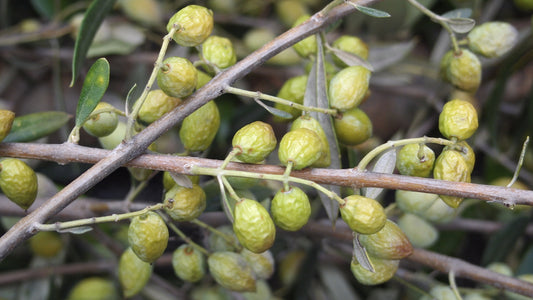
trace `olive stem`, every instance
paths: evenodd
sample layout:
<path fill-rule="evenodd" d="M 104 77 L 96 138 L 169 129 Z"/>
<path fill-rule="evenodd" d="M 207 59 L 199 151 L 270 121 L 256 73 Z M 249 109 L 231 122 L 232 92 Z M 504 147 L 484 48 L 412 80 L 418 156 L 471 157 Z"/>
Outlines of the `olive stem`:
<path fill-rule="evenodd" d="M 191 169 L 191 173 L 198 175 L 206 175 L 219 177 L 220 176 L 231 176 L 251 178 L 271 180 L 274 180 L 283 182 L 285 179 L 285 175 L 265 174 L 244 171 L 222 170 L 217 168 L 213 168 L 193 166 Z M 288 176 L 288 181 L 303 184 L 311 187 L 323 193 L 331 199 L 335 200 L 342 206 L 345 202 L 342 198 L 335 193 L 312 181 L 295 177 Z"/>
<path fill-rule="evenodd" d="M 283 182 L 284 189 L 285 191 L 289 191 L 290 189 L 289 184 L 289 180 L 290 174 L 292 170 L 293 166 L 293 161 L 289 161 L 284 173 L 283 176 L 284 177 Z"/>
<path fill-rule="evenodd" d="M 121 214 L 113 214 L 109 216 L 97 217 L 90 218 L 64 222 L 57 222 L 53 224 L 43 224 L 39 223 L 34 225 L 37 230 L 44 231 L 56 231 L 60 232 L 67 229 L 95 224 L 100 223 L 113 222 L 117 222 L 121 220 L 132 218 L 137 216 L 142 215 L 150 211 L 158 210 L 164 207 L 164 203 L 160 203 L 152 206 L 148 206 L 142 210 Z"/>
<path fill-rule="evenodd" d="M 158 214 L 165 220 L 165 222 L 169 228 L 173 231 L 188 244 L 197 250 L 203 253 L 204 255 L 209 256 L 210 252 L 204 248 L 193 241 L 186 235 L 165 215 L 161 213 Z"/>
<path fill-rule="evenodd" d="M 239 148 L 234 147 L 231 151 L 226 157 L 219 168 L 224 170 L 229 163 L 234 157 L 242 152 L 243 151 Z"/>
<path fill-rule="evenodd" d="M 252 98 L 265 100 L 289 106 L 304 111 L 310 111 L 328 114 L 334 116 L 338 114 L 338 111 L 335 109 L 331 109 L 305 106 L 285 99 L 266 94 L 257 91 L 255 92 L 228 86 L 225 87 L 225 92 L 233 94 Z"/>
<path fill-rule="evenodd" d="M 439 23 L 444 29 L 448 31 L 453 47 L 455 53 L 457 54 L 461 53 L 457 39 L 454 32 L 447 23 L 445 18 L 442 17 L 436 14 L 415 0 L 406 0 L 410 3 L 433 20 L 435 22 Z"/>
<path fill-rule="evenodd" d="M 131 113 L 128 117 L 126 136 L 126 140 L 129 140 L 134 134 L 134 125 L 140 110 L 153 84 L 162 65 L 163 59 L 166 53 L 169 44 L 174 34 L 179 28 L 179 24 L 174 23 L 171 29 L 168 34 L 164 36 L 162 45 L 151 74 L 147 83 L 140 97 L 135 102 Z"/>
<path fill-rule="evenodd" d="M 231 197 L 235 199 L 238 202 L 242 201 L 242 200 L 235 191 L 225 176 L 221 175 L 221 180 Z M 228 206 L 229 208 L 229 205 Z"/>
<path fill-rule="evenodd" d="M 151 179 L 158 173 L 157 171 L 153 171 L 146 180 L 141 181 L 139 184 L 129 191 L 128 195 L 125 197 L 124 202 L 128 203 L 132 203 L 133 201 L 139 194 L 147 185 L 150 180 Z"/>
<path fill-rule="evenodd" d="M 366 155 L 363 158 L 355 168 L 360 171 L 365 171 L 366 167 L 370 162 L 372 160 L 380 154 L 385 151 L 393 148 L 399 146 L 403 146 L 409 144 L 424 144 L 431 143 L 438 144 L 446 146 L 450 146 L 455 145 L 455 142 L 446 139 L 429 137 L 424 136 L 424 137 L 406 139 L 394 141 L 389 141 L 375 148 Z"/>
<path fill-rule="evenodd" d="M 235 241 L 231 236 L 211 226 L 206 223 L 199 220 L 199 219 L 195 219 L 190 222 L 203 228 L 208 230 L 214 234 L 215 234 L 221 237 L 228 243 L 232 245 L 239 253 L 242 249 L 242 246 Z"/>
<path fill-rule="evenodd" d="M 462 300 L 462 298 L 458 290 L 455 279 L 455 274 L 454 270 L 452 270 L 448 273 L 448 277 L 451 289 L 452 289 L 455 296 L 457 300 Z"/>

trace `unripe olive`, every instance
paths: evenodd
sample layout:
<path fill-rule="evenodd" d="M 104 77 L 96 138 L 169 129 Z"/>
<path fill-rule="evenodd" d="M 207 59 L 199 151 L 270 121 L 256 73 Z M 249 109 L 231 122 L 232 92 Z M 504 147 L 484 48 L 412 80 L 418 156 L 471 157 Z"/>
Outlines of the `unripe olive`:
<path fill-rule="evenodd" d="M 493 298 L 484 295 L 480 292 L 474 292 L 467 294 L 464 298 L 463 296 L 463 300 L 490 300 Z"/>
<path fill-rule="evenodd" d="M 285 99 L 293 102 L 299 104 L 303 104 L 303 101 L 307 83 L 308 77 L 307 75 L 300 75 L 289 79 L 284 83 L 276 97 Z M 293 107 L 282 104 L 276 103 L 275 108 L 285 111 L 291 114 L 294 119 L 301 115 L 301 110 Z M 284 121 L 289 121 L 289 120 L 276 117 L 273 119 L 279 122 Z"/>
<path fill-rule="evenodd" d="M 511 277 L 513 276 L 513 272 L 509 265 L 505 263 L 501 262 L 494 262 L 490 264 L 486 266 L 486 268 L 491 271 L 496 272 L 503 275 Z"/>
<path fill-rule="evenodd" d="M 461 52 L 450 57 L 447 68 L 446 77 L 455 87 L 467 91 L 475 92 L 478 88 L 481 82 L 481 63 L 476 55 L 467 49 L 461 49 Z"/>
<path fill-rule="evenodd" d="M 205 257 L 201 252 L 190 245 L 184 244 L 179 247 L 173 252 L 172 261 L 172 265 L 176 275 L 181 279 L 188 282 L 196 282 L 200 280 L 204 277 L 206 270 Z"/>
<path fill-rule="evenodd" d="M 317 43 L 316 36 L 312 35 L 298 42 L 292 46 L 293 48 L 298 54 L 299 55 L 304 58 L 308 58 L 313 55 L 317 54 Z M 292 26 L 293 27 L 295 27 L 301 24 L 306 21 L 310 18 L 310 16 L 306 14 L 301 16 L 296 20 Z"/>
<path fill-rule="evenodd" d="M 369 52 L 367 44 L 359 38 L 355 36 L 346 35 L 342 35 L 333 42 L 332 46 L 343 51 L 351 53 L 356 55 L 365 60 L 368 59 Z M 348 66 L 333 53 L 332 58 L 334 63 L 339 67 L 344 68 Z"/>
<path fill-rule="evenodd" d="M 181 99 L 174 97 L 169 97 L 166 93 L 159 89 L 156 89 L 149 92 L 143 104 L 140 109 L 139 114 L 139 119 L 144 122 L 149 123 L 153 122 L 176 107 L 182 103 Z"/>
<path fill-rule="evenodd" d="M 438 157 L 436 161 L 433 176 L 436 179 L 461 182 L 470 182 L 470 169 L 464 158 L 458 151 L 452 150 L 444 150 Z M 441 195 L 440 198 L 447 204 L 453 208 L 457 208 L 462 201 L 462 198 L 453 196 Z"/>
<path fill-rule="evenodd" d="M 322 142 L 319 136 L 313 131 L 306 128 L 300 128 L 288 132 L 284 135 L 280 143 L 278 152 L 279 160 L 284 165 L 288 165 L 291 161 L 294 169 L 299 170 L 312 165 L 314 163 L 322 156 Z"/>
<path fill-rule="evenodd" d="M 277 192 L 272 200 L 270 210 L 275 224 L 282 229 L 290 231 L 295 231 L 306 225 L 311 214 L 311 206 L 308 198 L 304 191 L 295 186 L 291 186 L 287 192 L 283 188 Z"/>
<path fill-rule="evenodd" d="M 427 193 L 412 191 L 397 190 L 395 194 L 395 198 L 397 206 L 404 212 L 411 213 L 419 215 L 423 215 L 434 203 L 438 199 L 438 195 L 436 194 Z"/>
<path fill-rule="evenodd" d="M 456 144 L 452 146 L 447 146 L 442 150 L 454 150 L 460 153 L 461 155 L 464 159 L 467 164 L 470 174 L 473 170 L 475 165 L 475 153 L 474 151 L 469 145 L 466 141 L 461 141 Z"/>
<path fill-rule="evenodd" d="M 199 45 L 204 42 L 211 33 L 214 25 L 212 11 L 204 7 L 196 5 L 188 5 L 173 15 L 170 19 L 167 25 L 167 32 L 172 29 L 173 24 L 177 23 L 178 29 L 173 36 L 173 38 L 179 45 L 191 47 Z"/>
<path fill-rule="evenodd" d="M 419 144 L 409 144 L 402 147 L 398 153 L 396 162 L 396 166 L 401 174 L 404 175 L 422 177 L 428 177 L 433 169 L 433 165 L 435 160 L 435 155 L 432 149 L 426 146 L 427 145 L 423 145 L 421 150 Z"/>
<path fill-rule="evenodd" d="M 373 129 L 371 121 L 364 111 L 356 107 L 348 110 L 340 114 L 333 119 L 335 131 L 337 137 L 340 143 L 351 146 L 357 145 L 363 143 L 371 137 Z"/>
<path fill-rule="evenodd" d="M 143 215 L 134 217 L 131 221 L 128 231 L 128 241 L 134 253 L 142 260 L 149 263 L 153 262 L 163 254 L 167 246 L 169 235 L 168 229 L 164 221 L 157 213 L 151 211 Z"/>
<path fill-rule="evenodd" d="M 111 279 L 99 277 L 90 277 L 84 279 L 80 281 L 73 287 L 68 296 L 68 300 L 118 300 L 119 298 L 117 291 Z"/>
<path fill-rule="evenodd" d="M 97 137 L 102 137 L 107 136 L 114 132 L 117 127 L 118 123 L 118 117 L 116 113 L 112 111 L 108 111 L 93 115 L 88 119 L 85 122 L 83 126 L 84 130 L 91 135 Z M 94 111 L 94 113 L 103 110 L 113 110 L 114 108 L 111 104 L 104 102 L 99 102 Z"/>
<path fill-rule="evenodd" d="M 256 290 L 256 283 L 252 268 L 240 254 L 232 252 L 228 252 L 216 252 L 210 255 L 207 261 L 210 273 L 217 283 L 230 290 L 238 292 L 252 292 Z"/>
<path fill-rule="evenodd" d="M 112 133 L 106 136 L 98 138 L 98 140 L 102 148 L 110 150 L 115 148 L 124 140 L 126 132 L 127 126 L 125 122 L 119 121 L 116 128 L 115 129 Z"/>
<path fill-rule="evenodd" d="M 430 298 L 426 295 L 419 299 L 422 300 L 436 300 L 434 299 L 443 300 L 456 300 L 457 298 L 455 294 L 451 288 L 448 286 L 439 285 L 432 287 L 429 292 L 430 296 Z"/>
<path fill-rule="evenodd" d="M 135 21 L 148 25 L 153 26 L 162 25 L 161 22 L 163 17 L 162 8 L 160 2 L 156 0 L 120 0 L 120 6 L 125 15 Z"/>
<path fill-rule="evenodd" d="M 236 55 L 235 50 L 232 43 L 228 38 L 217 36 L 210 36 L 203 42 L 202 47 L 202 56 L 208 61 L 213 64 L 217 67 L 221 69 L 227 68 L 235 64 L 236 60 Z"/>
<path fill-rule="evenodd" d="M 164 60 L 161 67 L 158 72 L 157 77 L 157 82 L 160 89 L 169 96 L 179 98 L 183 98 L 192 94 L 196 87 L 197 81 L 197 70 L 194 66 L 188 59 L 180 57 L 169 57 Z"/>
<path fill-rule="evenodd" d="M 359 240 L 361 244 L 367 251 L 370 256 L 383 259 L 391 259 L 395 260 L 404 258 L 412 254 L 413 248 L 407 236 L 402 231 L 398 225 L 388 219 L 384 227 L 376 233 L 368 235 L 359 235 Z"/>
<path fill-rule="evenodd" d="M 291 130 L 294 130 L 300 128 L 306 128 L 311 130 L 315 132 L 319 137 L 322 143 L 321 155 L 319 159 L 312 164 L 311 167 L 323 168 L 328 167 L 331 163 L 331 155 L 329 143 L 326 135 L 320 123 L 314 118 L 308 115 L 303 115 L 299 117 L 292 123 Z"/>
<path fill-rule="evenodd" d="M 439 236 L 439 232 L 433 225 L 422 218 L 410 213 L 406 213 L 398 219 L 398 225 L 408 238 L 412 245 L 416 247 L 425 248 L 429 247 L 435 243 Z"/>
<path fill-rule="evenodd" d="M 15 117 L 15 113 L 11 111 L 7 110 L 1 110 L 0 108 L 0 142 L 8 135 L 10 131 Z"/>
<path fill-rule="evenodd" d="M 209 82 L 212 78 L 210 75 L 198 69 L 197 70 L 197 80 L 196 89 L 199 89 Z"/>
<path fill-rule="evenodd" d="M 267 210 L 257 201 L 246 198 L 236 203 L 234 213 L 234 218 L 233 229 L 240 243 L 249 250 L 255 253 L 260 253 L 266 251 L 273 245 L 275 238 L 275 226 Z"/>
<path fill-rule="evenodd" d="M 518 32 L 511 24 L 504 22 L 487 22 L 475 27 L 469 32 L 467 36 L 469 43 L 469 48 L 474 52 L 489 58 L 501 56 L 510 50 L 515 45 L 518 36 Z"/>
<path fill-rule="evenodd" d="M 258 163 L 262 161 L 275 149 L 277 142 L 273 129 L 270 124 L 260 121 L 256 121 L 246 125 L 237 131 L 234 136 L 232 142 L 232 146 L 240 151 L 236 157 L 240 160 L 246 163 Z"/>
<path fill-rule="evenodd" d="M 331 107 L 343 111 L 349 110 L 358 106 L 362 102 L 366 95 L 369 87 L 370 75 L 370 71 L 362 66 L 351 66 L 340 71 L 331 79 L 328 91 L 329 93 L 329 102 Z"/>
<path fill-rule="evenodd" d="M 278 17 L 284 25 L 288 27 L 292 25 L 303 15 L 308 15 L 309 13 L 308 9 L 302 1 L 296 0 L 282 0 L 275 2 L 275 7 L 276 13 Z"/>
<path fill-rule="evenodd" d="M 340 211 L 342 219 L 344 220 L 353 231 L 363 234 L 372 234 L 377 232 L 383 228 L 387 220 L 384 210 L 380 203 L 373 199 L 358 195 L 352 195 L 345 198 L 344 197 L 345 203 L 340 205 Z"/>
<path fill-rule="evenodd" d="M 60 253 L 63 248 L 63 243 L 60 236 L 57 232 L 43 231 L 39 232 L 29 239 L 31 249 L 32 249 L 33 253 L 37 255 L 42 257 L 49 258 L 53 257 Z"/>
<path fill-rule="evenodd" d="M 374 273 L 366 269 L 354 259 L 352 259 L 351 264 L 351 269 L 352 273 L 357 280 L 362 284 L 367 285 L 375 285 L 383 283 L 389 280 L 393 277 L 397 270 L 399 266 L 399 260 L 382 259 L 369 256 L 369 259 L 374 269 Z"/>
<path fill-rule="evenodd" d="M 456 209 L 451 207 L 442 200 L 440 196 L 439 196 L 427 210 L 422 214 L 417 214 L 421 217 L 429 221 L 437 223 L 444 223 L 448 222 L 452 220 L 456 217 L 457 213 Z"/>
<path fill-rule="evenodd" d="M 254 292 L 247 292 L 241 293 L 242 297 L 244 297 L 244 300 L 273 300 L 280 299 L 273 296 L 272 291 L 268 283 L 264 280 L 256 280 L 256 291 Z"/>
<path fill-rule="evenodd" d="M 151 276 L 152 272 L 152 266 L 151 264 L 140 259 L 133 251 L 131 246 L 124 251 L 119 260 L 118 273 L 119 280 L 123 291 L 124 297 L 129 298 L 139 293 L 147 283 Z"/>
<path fill-rule="evenodd" d="M 442 111 L 439 116 L 439 131 L 447 138 L 456 138 L 459 140 L 464 140 L 470 137 L 478 129 L 478 118 L 476 110 L 469 102 L 462 100 L 455 99 L 447 102 L 443 107 Z"/>
<path fill-rule="evenodd" d="M 37 195 L 38 185 L 37 176 L 31 167 L 30 167 L 21 160 L 14 158 L 7 158 L 0 161 L 0 188 L 7 198 L 23 209 L 26 210 L 32 205 L 35 200 Z"/>
<path fill-rule="evenodd" d="M 220 114 L 217 106 L 214 101 L 210 101 L 198 109 L 184 119 L 179 132 L 180 138 L 185 148 L 190 151 L 204 151 L 210 146 L 215 137 L 220 125 Z"/>
<path fill-rule="evenodd" d="M 255 253 L 248 250 L 245 247 L 240 253 L 246 260 L 253 270 L 255 275 L 257 279 L 267 279 L 271 277 L 274 271 L 274 259 L 271 251 L 270 250 L 260 253 Z"/>
<path fill-rule="evenodd" d="M 192 188 L 182 187 L 184 186 L 175 185 L 168 191 L 165 194 L 164 204 L 166 213 L 175 221 L 190 221 L 200 216 L 206 207 L 206 195 L 202 188 L 196 184 L 193 184 Z"/>

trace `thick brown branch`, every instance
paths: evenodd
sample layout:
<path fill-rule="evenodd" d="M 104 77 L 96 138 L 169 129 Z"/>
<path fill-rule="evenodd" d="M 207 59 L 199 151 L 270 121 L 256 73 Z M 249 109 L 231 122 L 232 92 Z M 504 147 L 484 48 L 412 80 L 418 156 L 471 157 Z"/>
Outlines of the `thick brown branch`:
<path fill-rule="evenodd" d="M 533 191 L 470 183 L 464 183 L 398 175 L 368 172 L 360 172 L 353 169 L 309 169 L 300 171 L 293 171 L 290 175 L 323 184 L 332 184 L 341 186 L 374 187 L 408 190 L 470 198 L 499 202 L 510 206 L 520 204 L 533 205 Z M 15 156 L 19 157 L 49 160 L 61 163 L 75 162 L 96 163 L 109 155 L 113 152 L 107 150 L 83 147 L 72 144 L 53 145 L 47 144 L 13 144 L 0 144 L 0 156 Z M 218 168 L 223 161 L 191 157 L 180 157 L 172 155 L 152 154 L 145 154 L 133 160 L 124 164 L 124 166 L 136 167 L 194 175 L 191 171 L 193 166 L 201 167 Z M 258 165 L 230 163 L 226 169 L 268 174 L 283 174 L 284 168 L 272 165 Z"/>

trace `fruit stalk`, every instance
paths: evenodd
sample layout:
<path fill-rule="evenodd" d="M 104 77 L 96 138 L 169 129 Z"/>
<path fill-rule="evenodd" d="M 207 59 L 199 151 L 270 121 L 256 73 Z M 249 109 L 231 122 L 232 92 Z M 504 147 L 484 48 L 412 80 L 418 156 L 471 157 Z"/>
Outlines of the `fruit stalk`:
<path fill-rule="evenodd" d="M 160 214 L 166 222 L 167 226 L 172 230 L 179 236 L 188 244 L 204 254 L 204 255 L 209 256 L 210 252 L 204 248 L 193 241 L 185 234 L 170 220 L 165 216 L 167 215 Z"/>
<path fill-rule="evenodd" d="M 451 146 L 455 144 L 455 142 L 446 139 L 440 138 L 427 137 L 423 137 L 406 139 L 394 141 L 389 141 L 375 148 L 366 155 L 363 158 L 355 168 L 360 171 L 364 171 L 369 163 L 376 157 L 380 154 L 385 151 L 399 146 L 403 146 L 409 144 L 424 144 L 431 143 L 438 144 L 446 146 Z"/>

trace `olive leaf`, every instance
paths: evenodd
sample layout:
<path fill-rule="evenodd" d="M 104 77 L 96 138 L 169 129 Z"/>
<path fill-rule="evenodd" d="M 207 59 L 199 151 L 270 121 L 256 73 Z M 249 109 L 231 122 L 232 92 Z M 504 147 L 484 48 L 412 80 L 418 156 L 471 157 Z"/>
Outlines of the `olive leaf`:
<path fill-rule="evenodd" d="M 401 61 L 413 50 L 416 43 L 416 39 L 412 39 L 409 41 L 403 42 L 383 45 L 379 46 L 371 46 L 372 51 L 369 52 L 368 63 L 372 65 L 375 71 L 376 72 L 380 71 Z"/>
<path fill-rule="evenodd" d="M 50 111 L 46 112 L 42 112 L 34 113 L 18 117 L 14 119 L 10 133 L 2 142 L 26 142 L 33 141 L 48 135 L 59 129 L 67 123 L 71 116 L 65 112 L 55 111 Z"/>
<path fill-rule="evenodd" d="M 353 259 L 354 259 L 365 269 L 371 272 L 375 272 L 375 270 L 370 260 L 367 252 L 363 245 L 360 243 L 359 238 L 359 234 L 355 234 L 353 240 Z"/>
<path fill-rule="evenodd" d="M 326 83 L 327 84 L 324 60 L 324 51 L 320 34 L 316 34 L 317 40 L 317 53 L 316 60 L 309 74 L 303 104 L 306 106 L 311 106 L 323 108 L 328 108 L 329 106 Z M 331 116 L 327 114 L 314 112 L 308 113 L 319 122 L 322 127 L 327 138 L 330 149 L 331 157 L 331 163 L 329 168 L 333 168 L 337 169 L 341 168 L 340 156 L 339 149 L 334 130 Z M 330 221 L 334 224 L 337 218 L 339 208 L 337 202 L 320 193 L 320 198 Z M 332 185 L 325 187 L 340 195 L 340 187 Z"/>
<path fill-rule="evenodd" d="M 528 250 L 525 253 L 520 264 L 517 269 L 515 273 L 517 275 L 528 274 L 532 274 L 533 272 L 533 246 L 530 246 Z"/>
<path fill-rule="evenodd" d="M 372 65 L 367 61 L 359 56 L 333 47 L 329 47 L 329 51 L 330 50 L 342 61 L 349 66 L 361 66 L 367 69 L 373 73 L 374 69 Z"/>
<path fill-rule="evenodd" d="M 472 13 L 472 9 L 468 8 L 458 8 L 460 9 L 455 9 L 447 12 L 442 15 L 441 16 L 441 17 L 449 19 L 458 18 L 470 18 L 470 17 Z"/>
<path fill-rule="evenodd" d="M 395 168 L 396 160 L 396 149 L 392 149 L 382 154 L 373 167 L 372 171 L 378 173 L 383 173 L 392 174 Z M 372 199 L 376 199 L 383 190 L 383 188 L 366 188 L 364 191 L 364 196 Z"/>
<path fill-rule="evenodd" d="M 351 2 L 347 2 L 353 5 L 357 10 L 369 16 L 379 18 L 387 18 L 391 16 L 389 13 L 376 9 L 364 6 L 354 4 Z"/>
<path fill-rule="evenodd" d="M 82 234 L 92 230 L 94 229 L 90 226 L 80 226 L 78 227 L 69 228 L 65 229 L 60 229 L 56 231 L 59 233 L 67 233 L 78 234 Z"/>
<path fill-rule="evenodd" d="M 318 273 L 323 284 L 326 288 L 328 295 L 327 299 L 338 300 L 357 300 L 361 299 L 356 292 L 353 286 L 346 277 L 345 273 L 341 269 L 336 266 L 326 263 L 322 263 L 317 269 Z"/>
<path fill-rule="evenodd" d="M 90 46 L 97 31 L 104 19 L 112 9 L 116 1 L 117 0 L 94 0 L 86 11 L 76 39 L 72 64 L 72 77 L 70 85 L 72 87 L 78 75 L 82 64 L 85 59 Z"/>
<path fill-rule="evenodd" d="M 475 25 L 475 20 L 468 18 L 449 18 L 451 19 L 446 19 L 445 21 L 455 33 L 466 33 L 470 31 Z"/>
<path fill-rule="evenodd" d="M 293 116 L 289 113 L 285 111 L 269 106 L 265 104 L 261 101 L 255 98 L 253 98 L 256 103 L 257 103 L 266 110 L 273 115 L 279 117 L 283 119 L 291 119 L 292 117 Z"/>
<path fill-rule="evenodd" d="M 193 184 L 189 177 L 187 175 L 175 173 L 173 172 L 169 172 L 170 175 L 174 182 L 180 186 L 182 186 L 188 188 L 192 188 L 193 186 Z"/>
<path fill-rule="evenodd" d="M 106 91 L 109 83 L 109 73 L 110 73 L 108 61 L 104 58 L 100 58 L 92 65 L 88 72 L 83 85 L 77 107 L 76 114 L 76 126 L 82 126 L 98 104 Z"/>

